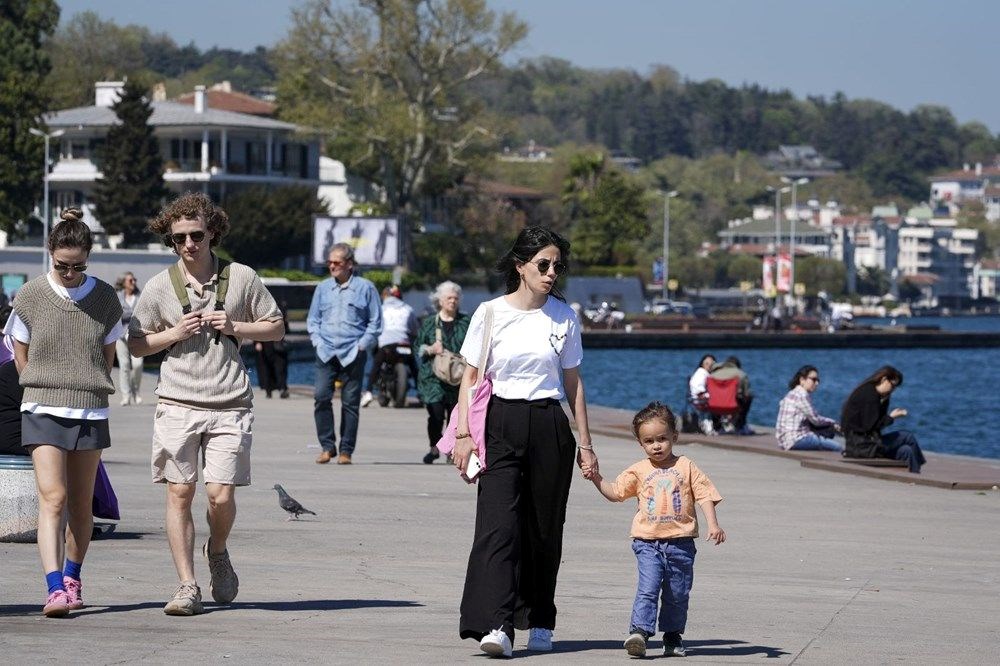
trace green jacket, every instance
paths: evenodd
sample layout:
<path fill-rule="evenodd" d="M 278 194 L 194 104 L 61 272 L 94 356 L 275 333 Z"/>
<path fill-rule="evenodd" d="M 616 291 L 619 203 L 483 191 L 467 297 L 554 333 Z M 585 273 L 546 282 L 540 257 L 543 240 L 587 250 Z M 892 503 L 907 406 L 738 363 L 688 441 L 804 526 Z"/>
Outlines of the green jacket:
<path fill-rule="evenodd" d="M 419 362 L 417 385 L 419 395 L 425 404 L 445 401 L 446 396 L 451 403 L 457 401 L 458 386 L 451 386 L 443 382 L 433 374 L 433 356 L 423 354 L 423 349 L 434 344 L 436 340 L 435 330 L 438 318 L 436 314 L 427 316 L 423 319 L 415 341 L 415 346 Z M 451 336 L 443 333 L 442 343 L 445 349 L 459 354 L 471 321 L 470 315 L 459 312 L 456 316 Z"/>

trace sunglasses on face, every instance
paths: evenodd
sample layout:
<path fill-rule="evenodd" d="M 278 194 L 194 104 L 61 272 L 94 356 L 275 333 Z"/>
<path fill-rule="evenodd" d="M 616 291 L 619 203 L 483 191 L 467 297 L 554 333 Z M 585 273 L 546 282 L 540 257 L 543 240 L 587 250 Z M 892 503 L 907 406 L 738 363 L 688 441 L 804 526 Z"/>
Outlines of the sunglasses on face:
<path fill-rule="evenodd" d="M 194 231 L 189 233 L 174 233 L 166 235 L 166 239 L 176 245 L 184 245 L 188 236 L 195 244 L 202 242 L 206 236 L 206 231 Z"/>
<path fill-rule="evenodd" d="M 337 267 L 347 264 L 349 260 L 328 260 L 327 265 L 332 268 Z"/>
<path fill-rule="evenodd" d="M 807 376 L 806 379 L 808 379 L 816 383 L 820 383 L 820 378 L 817 376 Z"/>
<path fill-rule="evenodd" d="M 67 264 L 59 262 L 54 262 L 53 267 L 58 273 L 63 274 L 70 272 L 83 273 L 88 267 L 87 263 L 79 264 Z"/>
<path fill-rule="evenodd" d="M 548 259 L 542 259 L 535 262 L 528 262 L 535 264 L 541 274 L 548 274 L 550 267 L 553 268 L 557 276 L 562 275 L 568 268 L 566 264 L 560 261 L 553 262 Z"/>

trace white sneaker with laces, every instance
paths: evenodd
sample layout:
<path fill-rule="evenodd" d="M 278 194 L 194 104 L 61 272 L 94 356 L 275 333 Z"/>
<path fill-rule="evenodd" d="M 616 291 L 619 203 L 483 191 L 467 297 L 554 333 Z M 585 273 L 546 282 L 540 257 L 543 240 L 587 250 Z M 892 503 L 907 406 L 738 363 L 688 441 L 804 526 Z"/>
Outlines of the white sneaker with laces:
<path fill-rule="evenodd" d="M 374 397 L 371 391 L 365 391 L 362 395 L 360 401 L 360 407 L 364 408 L 373 401 Z"/>
<path fill-rule="evenodd" d="M 491 631 L 488 635 L 484 636 L 480 643 L 480 649 L 485 653 L 491 657 L 506 657 L 508 658 L 512 656 L 512 644 L 510 639 L 506 633 L 500 629 L 496 629 Z"/>
<path fill-rule="evenodd" d="M 529 631 L 529 639 L 527 645 L 527 649 L 533 651 L 552 651 L 552 630 L 543 628 L 531 628 Z"/>

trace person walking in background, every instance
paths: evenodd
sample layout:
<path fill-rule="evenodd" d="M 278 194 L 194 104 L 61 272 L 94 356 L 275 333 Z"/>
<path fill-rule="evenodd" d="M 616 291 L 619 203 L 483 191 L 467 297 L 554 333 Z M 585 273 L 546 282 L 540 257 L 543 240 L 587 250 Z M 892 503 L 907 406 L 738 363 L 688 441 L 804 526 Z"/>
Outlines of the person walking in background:
<path fill-rule="evenodd" d="M 733 422 L 737 435 L 751 435 L 755 434 L 748 424 L 748 414 L 753 401 L 753 394 L 750 388 L 749 378 L 746 372 L 742 369 L 740 359 L 735 356 L 730 356 L 721 363 L 715 364 L 710 373 L 710 377 L 715 380 L 722 381 L 734 378 L 738 379 L 738 387 L 736 399 L 739 408 Z"/>
<path fill-rule="evenodd" d="M 167 484 L 166 534 L 180 585 L 163 609 L 167 615 L 188 616 L 203 612 L 201 592 L 194 571 L 195 528 L 191 508 L 201 467 L 208 503 L 209 538 L 201 548 L 210 568 L 212 597 L 219 604 L 229 604 L 237 595 L 240 584 L 229 557 L 228 540 L 236 518 L 235 487 L 250 485 L 253 412 L 251 383 L 239 353 L 241 338 L 259 342 L 280 340 L 284 333 L 280 309 L 255 272 L 246 265 L 221 261 L 212 251 L 230 228 L 227 214 L 202 193 L 187 193 L 170 202 L 148 226 L 179 254 L 178 262 L 149 280 L 130 321 L 129 346 L 132 353 L 140 357 L 166 350 L 156 391 L 159 399 L 153 421 L 152 481 Z"/>
<path fill-rule="evenodd" d="M 596 472 L 598 462 L 592 445 L 580 368 L 583 356 L 579 321 L 555 286 L 568 264 L 570 243 L 557 234 L 539 226 L 524 227 L 508 252 L 497 262 L 497 271 L 505 278 L 505 295 L 482 304 L 473 315 L 461 352 L 468 364 L 458 394 L 457 443 L 453 452 L 454 466 L 465 472 L 474 450 L 485 444 L 486 467 L 479 477 L 474 541 L 469 557 L 461 608 L 460 637 L 479 640 L 481 650 L 493 657 L 511 656 L 515 629 L 529 629 L 528 650 L 550 651 L 556 620 L 555 591 L 562 554 L 562 538 L 574 459 Z M 493 382 L 486 424 L 486 443 L 474 442 L 469 429 L 469 389 L 477 383 L 480 371 Z M 565 397 L 575 418 L 580 438 L 578 447 L 560 401 Z M 481 358 L 481 345 L 488 334 L 491 343 L 486 358 Z M 487 311 L 492 309 L 492 331 L 485 330 Z"/>
<path fill-rule="evenodd" d="M 444 381 L 434 373 L 434 359 L 445 352 L 460 353 L 470 322 L 470 316 L 459 311 L 462 288 L 454 282 L 446 281 L 437 286 L 430 298 L 437 314 L 425 317 L 421 324 L 415 343 L 421 361 L 418 374 L 418 392 L 428 412 L 427 427 L 430 449 L 423 459 L 424 464 L 431 464 L 441 456 L 436 446 L 450 417 L 450 413 L 457 403 L 458 395 L 458 386 Z"/>
<path fill-rule="evenodd" d="M 402 294 L 399 286 L 391 285 L 382 290 L 381 312 L 382 316 L 382 327 L 368 380 L 369 389 L 363 393 L 360 402 L 361 407 L 366 407 L 374 398 L 371 388 L 377 387 L 379 374 L 382 370 L 382 366 L 399 346 L 404 346 L 408 353 L 417 333 L 417 320 L 412 308 L 402 300 Z M 406 360 L 412 378 L 417 376 L 417 368 L 414 356 L 411 352 Z M 384 399 L 380 404 L 386 404 Z"/>
<path fill-rule="evenodd" d="M 719 545 L 725 541 L 726 536 L 717 519 L 715 507 L 722 499 L 711 480 L 687 457 L 675 455 L 672 450 L 678 438 L 674 414 L 666 406 L 654 401 L 637 413 L 633 419 L 632 430 L 647 458 L 634 464 L 621 473 L 614 482 L 607 482 L 596 469 L 590 478 L 602 495 L 611 501 L 619 502 L 635 497 L 638 505 L 631 527 L 632 547 L 638 563 L 638 587 L 632 610 L 628 638 L 623 645 L 630 656 L 645 656 L 648 641 L 658 628 L 663 634 L 663 656 L 686 656 L 682 638 L 686 626 L 689 598 L 692 585 L 698 526 L 695 505 L 701 506 L 708 528 L 707 540 Z M 662 596 L 662 602 L 657 623 L 657 602 Z"/>
<path fill-rule="evenodd" d="M 811 394 L 818 389 L 820 381 L 819 372 L 815 366 L 807 365 L 800 368 L 789 382 L 789 393 L 780 401 L 775 434 L 780 447 L 785 450 L 825 450 L 842 452 L 845 447 L 832 438 L 839 426 L 834 419 L 822 416 L 816 411 L 812 403 Z"/>
<path fill-rule="evenodd" d="M 259 387 L 265 391 L 266 397 L 270 399 L 274 391 L 279 391 L 280 398 L 286 399 L 290 396 L 287 384 L 287 375 L 288 353 L 283 336 L 281 340 L 273 341 L 254 342 Z M 283 331 L 288 332 L 287 305 L 283 300 L 278 303 L 282 315 Z"/>
<path fill-rule="evenodd" d="M 108 400 L 115 390 L 111 375 L 116 343 L 123 333 L 122 309 L 112 286 L 85 273 L 93 239 L 80 209 L 65 209 L 47 241 L 53 269 L 20 288 L 3 334 L 13 336 L 15 361 L 24 392 L 21 407 L 21 444 L 31 452 L 39 498 L 37 541 L 48 590 L 43 612 L 48 617 L 59 617 L 83 606 L 81 572 L 93 532 L 92 500 L 102 450 L 111 445 Z M 68 528 L 63 532 L 63 512 L 68 512 Z"/>
<path fill-rule="evenodd" d="M 130 355 L 126 332 L 126 336 L 119 339 L 116 344 L 116 351 L 119 367 L 119 383 L 118 387 L 121 394 L 121 405 L 142 404 L 140 389 L 143 370 L 143 358 Z M 118 298 L 123 310 L 122 321 L 123 325 L 127 331 L 133 311 L 140 295 L 140 291 L 135 276 L 130 272 L 126 272 L 116 280 L 116 287 Z"/>
<path fill-rule="evenodd" d="M 841 427 L 846 440 L 845 456 L 857 458 L 877 458 L 882 457 L 906 461 L 910 472 L 919 473 L 926 460 L 914 434 L 905 430 L 883 433 L 882 430 L 889 426 L 897 419 L 907 416 L 907 410 L 899 408 L 889 411 L 890 394 L 903 382 L 903 373 L 889 365 L 880 368 L 855 388 L 844 403 L 841 418 Z"/>
<path fill-rule="evenodd" d="M 343 382 L 341 398 L 340 451 L 337 464 L 351 464 L 356 445 L 360 403 L 365 364 L 369 351 L 375 348 L 382 326 L 381 306 L 378 291 L 372 282 L 355 274 L 354 251 L 348 243 L 336 243 L 330 250 L 327 263 L 330 277 L 319 284 L 314 292 L 307 319 L 307 329 L 316 354 L 314 397 L 314 417 L 317 436 L 322 450 L 316 460 L 316 464 L 326 464 L 337 455 L 334 415 L 332 405 L 335 382 L 339 377 Z"/>

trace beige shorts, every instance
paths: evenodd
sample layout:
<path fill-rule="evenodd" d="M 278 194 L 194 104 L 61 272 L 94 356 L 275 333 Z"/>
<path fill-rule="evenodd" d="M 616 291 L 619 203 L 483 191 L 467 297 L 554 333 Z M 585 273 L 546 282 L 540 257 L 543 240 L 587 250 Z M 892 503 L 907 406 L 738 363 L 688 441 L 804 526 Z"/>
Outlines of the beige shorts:
<path fill-rule="evenodd" d="M 251 477 L 250 454 L 251 450 L 253 413 L 248 409 L 214 411 L 189 408 L 174 404 L 159 402 L 155 411 L 152 447 L 152 475 L 154 483 L 193 483 L 198 481 L 199 452 L 202 459 L 201 469 L 204 482 L 241 486 L 250 485 Z"/>

